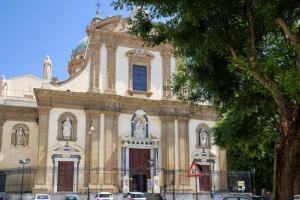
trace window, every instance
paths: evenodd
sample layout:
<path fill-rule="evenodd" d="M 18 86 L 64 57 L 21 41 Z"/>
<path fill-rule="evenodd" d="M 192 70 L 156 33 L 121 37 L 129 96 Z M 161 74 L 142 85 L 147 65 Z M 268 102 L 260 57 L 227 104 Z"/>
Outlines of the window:
<path fill-rule="evenodd" d="M 133 65 L 133 90 L 140 91 L 147 91 L 147 70 L 146 66 L 137 65 Z"/>
<path fill-rule="evenodd" d="M 128 58 L 128 68 L 129 72 L 128 85 L 128 91 L 127 91 L 129 95 L 133 95 L 137 94 L 142 95 L 140 94 L 145 95 L 148 97 L 152 95 L 151 88 L 151 61 L 154 57 L 151 53 L 143 49 L 134 49 L 127 52 L 126 55 Z"/>

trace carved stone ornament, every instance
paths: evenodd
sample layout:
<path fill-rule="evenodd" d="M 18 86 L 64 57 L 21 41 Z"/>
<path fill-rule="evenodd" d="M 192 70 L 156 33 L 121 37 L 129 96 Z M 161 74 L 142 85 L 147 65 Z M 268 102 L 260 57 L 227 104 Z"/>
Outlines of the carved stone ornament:
<path fill-rule="evenodd" d="M 57 132 L 57 140 L 60 141 L 76 141 L 77 139 L 77 119 L 75 115 L 73 113 L 69 112 L 65 112 L 60 115 L 57 122 L 58 129 Z"/>
<path fill-rule="evenodd" d="M 29 134 L 30 132 L 28 126 L 24 124 L 17 124 L 12 128 L 11 141 L 11 145 L 14 146 L 23 147 L 28 146 L 29 142 Z"/>
<path fill-rule="evenodd" d="M 196 147 L 199 148 L 207 149 L 210 148 L 211 143 L 210 132 L 209 134 L 209 129 L 208 125 L 204 124 L 200 124 L 200 126 L 199 124 L 196 130 Z"/>

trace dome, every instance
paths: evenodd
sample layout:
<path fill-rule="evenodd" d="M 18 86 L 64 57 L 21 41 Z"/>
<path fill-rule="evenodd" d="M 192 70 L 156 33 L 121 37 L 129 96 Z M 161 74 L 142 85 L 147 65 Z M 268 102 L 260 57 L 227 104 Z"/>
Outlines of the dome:
<path fill-rule="evenodd" d="M 81 39 L 81 40 L 75 49 L 75 53 L 80 53 L 85 51 L 87 47 L 88 37 L 87 36 Z"/>

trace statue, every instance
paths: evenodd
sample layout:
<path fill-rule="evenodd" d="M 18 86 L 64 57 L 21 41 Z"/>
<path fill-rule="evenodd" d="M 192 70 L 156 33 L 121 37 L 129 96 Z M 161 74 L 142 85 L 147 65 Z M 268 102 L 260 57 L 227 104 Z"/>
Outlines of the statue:
<path fill-rule="evenodd" d="M 24 131 L 22 127 L 18 127 L 20 128 L 17 128 L 16 133 L 16 146 L 25 146 L 26 144 L 26 139 Z"/>
<path fill-rule="evenodd" d="M 49 56 L 48 54 L 44 60 L 43 69 L 43 78 L 47 80 L 51 80 L 52 78 L 52 62 Z"/>
<path fill-rule="evenodd" d="M 200 131 L 200 146 L 203 147 L 207 147 L 208 145 L 208 138 L 207 129 L 203 128 L 201 128 Z"/>
<path fill-rule="evenodd" d="M 65 118 L 67 119 L 63 122 L 63 128 L 62 126 L 63 130 L 63 138 L 66 139 L 71 139 L 72 131 L 72 123 L 70 119 L 69 118 Z"/>
<path fill-rule="evenodd" d="M 135 126 L 135 131 L 134 131 L 136 139 L 137 138 L 144 138 L 144 125 L 143 121 L 139 119 L 136 123 Z"/>

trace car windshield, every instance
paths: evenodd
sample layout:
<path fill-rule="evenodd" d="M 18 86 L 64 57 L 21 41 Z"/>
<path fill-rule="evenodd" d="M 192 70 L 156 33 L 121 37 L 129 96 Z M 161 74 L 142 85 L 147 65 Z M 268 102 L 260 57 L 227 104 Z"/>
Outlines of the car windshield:
<path fill-rule="evenodd" d="M 68 196 L 64 199 L 67 200 L 78 200 L 77 196 Z"/>
<path fill-rule="evenodd" d="M 99 197 L 111 197 L 111 194 L 100 194 Z"/>
<path fill-rule="evenodd" d="M 37 195 L 36 199 L 49 199 L 49 196 L 47 195 Z"/>
<path fill-rule="evenodd" d="M 145 196 L 142 194 L 131 194 L 129 195 L 133 198 L 143 198 Z"/>

